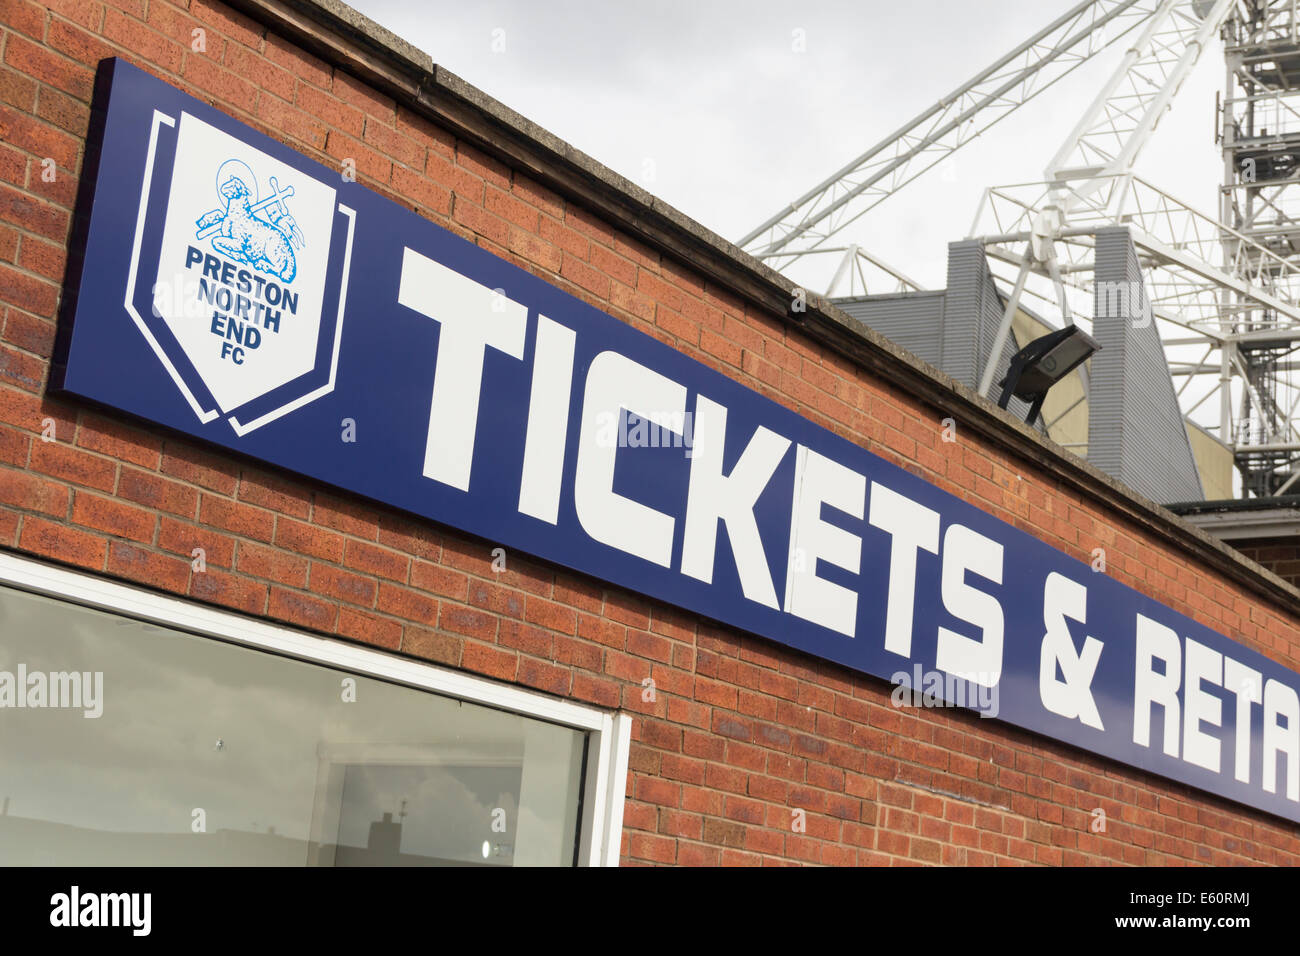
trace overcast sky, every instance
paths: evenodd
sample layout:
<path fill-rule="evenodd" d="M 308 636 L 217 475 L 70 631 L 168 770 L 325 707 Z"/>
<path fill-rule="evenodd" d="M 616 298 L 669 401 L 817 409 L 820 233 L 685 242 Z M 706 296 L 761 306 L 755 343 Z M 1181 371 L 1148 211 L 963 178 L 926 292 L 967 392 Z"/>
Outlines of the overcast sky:
<path fill-rule="evenodd" d="M 488 0 L 471 4 L 412 4 L 403 0 L 351 0 L 356 8 L 431 55 L 438 63 L 733 241 L 1074 5 L 1074 0 L 810 0 L 801 4 L 782 0 L 657 0 L 653 3 L 612 3 L 607 0 Z M 874 250 L 931 288 L 943 288 L 947 241 L 966 237 L 984 187 L 1039 180 L 1044 168 L 1121 53 L 1113 47 L 958 153 L 949 168 L 932 170 L 857 223 L 844 238 Z M 1223 78 L 1223 55 L 1217 43 L 1208 50 L 1137 164 L 1143 176 L 1208 213 L 1215 209 L 1222 161 L 1213 141 L 1214 95 Z M 807 52 L 793 50 L 794 30 L 803 30 Z"/>

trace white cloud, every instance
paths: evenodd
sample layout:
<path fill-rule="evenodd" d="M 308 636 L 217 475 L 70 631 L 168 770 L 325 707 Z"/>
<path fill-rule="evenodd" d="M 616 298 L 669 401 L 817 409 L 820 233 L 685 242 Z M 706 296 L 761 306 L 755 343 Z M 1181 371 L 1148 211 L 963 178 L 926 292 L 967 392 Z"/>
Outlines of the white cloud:
<path fill-rule="evenodd" d="M 358 9 L 430 54 L 439 63 L 732 241 L 803 193 L 1072 6 L 1071 0 L 924 0 L 899 5 L 878 0 L 792 5 L 781 0 L 615 4 L 592 0 L 545 4 L 508 0 L 431 11 L 396 0 L 354 0 Z M 947 242 L 966 237 L 984 187 L 1036 180 L 1119 56 L 1113 47 L 957 154 L 947 177 L 935 170 L 892 197 L 841 237 L 871 249 L 934 288 L 944 285 Z M 1142 175 L 1208 212 L 1215 210 L 1222 163 L 1212 138 L 1213 95 L 1222 78 L 1222 52 L 1215 41 L 1137 165 Z M 807 53 L 793 53 L 790 39 L 795 28 L 805 30 Z M 505 52 L 491 51 L 493 29 L 504 29 Z M 654 181 L 644 180 L 647 158 L 654 161 Z"/>

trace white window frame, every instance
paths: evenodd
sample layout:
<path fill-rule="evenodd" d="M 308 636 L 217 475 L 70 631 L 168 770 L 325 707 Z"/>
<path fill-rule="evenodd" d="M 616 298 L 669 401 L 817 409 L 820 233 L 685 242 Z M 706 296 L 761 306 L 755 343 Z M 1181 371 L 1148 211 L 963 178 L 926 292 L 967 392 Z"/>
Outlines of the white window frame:
<path fill-rule="evenodd" d="M 288 657 L 353 672 L 586 731 L 590 734 L 579 836 L 578 863 L 583 866 L 615 866 L 619 864 L 632 718 L 623 712 L 612 713 L 390 654 L 228 612 L 7 553 L 0 553 L 0 584 L 65 601 Z"/>

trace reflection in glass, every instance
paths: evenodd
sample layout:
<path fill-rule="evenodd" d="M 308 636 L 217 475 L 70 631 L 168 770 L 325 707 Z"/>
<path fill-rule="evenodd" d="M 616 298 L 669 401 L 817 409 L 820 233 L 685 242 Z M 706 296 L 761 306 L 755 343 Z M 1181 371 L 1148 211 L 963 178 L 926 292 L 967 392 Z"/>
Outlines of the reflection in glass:
<path fill-rule="evenodd" d="M 0 865 L 571 865 L 575 862 L 586 733 L 571 728 L 0 587 L 0 685 L 6 674 L 102 673 L 102 716 L 86 717 L 84 708 L 0 704 Z"/>

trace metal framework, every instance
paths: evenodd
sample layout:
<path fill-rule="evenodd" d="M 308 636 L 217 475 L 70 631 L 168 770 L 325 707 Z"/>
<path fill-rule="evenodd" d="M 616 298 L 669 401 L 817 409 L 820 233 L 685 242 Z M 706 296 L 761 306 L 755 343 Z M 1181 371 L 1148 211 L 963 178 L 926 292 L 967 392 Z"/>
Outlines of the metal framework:
<path fill-rule="evenodd" d="M 820 248 L 826 239 L 847 227 L 903 186 L 942 161 L 1086 62 L 1097 52 L 1144 24 L 1162 4 L 1159 0 L 1085 0 L 1045 28 L 751 231 L 737 244 L 780 269 Z"/>
<path fill-rule="evenodd" d="M 1134 319 L 1158 322 L 1185 416 L 1199 415 L 1233 451 L 1246 494 L 1268 495 L 1291 489 L 1300 477 L 1300 432 L 1295 423 L 1300 391 L 1292 377 L 1300 352 L 1300 24 L 1296 0 L 1093 0 L 1079 5 L 744 237 L 740 245 L 784 272 L 814 253 L 844 255 L 828 292 L 834 292 L 845 276 L 865 282 L 864 260 L 906 290 L 916 283 L 860 246 L 826 243 L 878 204 L 1121 37 L 1128 41 L 1124 56 L 1046 167 L 1044 181 L 986 189 L 970 235 L 981 240 L 999 279 L 1007 284 L 1007 309 L 991 358 L 1000 354 L 1022 296 L 1038 296 L 1070 323 L 1078 289 L 1102 308 L 1136 308 L 1124 290 L 1096 290 L 1093 272 L 1094 239 L 1098 229 L 1121 224 L 1131 230 L 1145 278 L 1145 301 Z M 1215 34 L 1224 38 L 1228 79 L 1220 113 L 1225 172 L 1221 207 L 1214 216 L 1197 210 L 1133 175 L 1133 163 Z M 995 362 L 988 361 L 980 389 L 988 394 Z"/>
<path fill-rule="evenodd" d="M 1241 251 L 1247 241 L 1290 263 L 1300 257 L 1300 154 L 1300 20 L 1294 0 L 1242 0 L 1224 32 L 1226 65 L 1225 94 L 1221 112 L 1220 140 L 1224 159 L 1224 181 L 1221 193 L 1220 219 L 1235 231 L 1224 243 L 1224 258 L 1251 258 L 1259 253 Z M 1300 334 L 1245 338 L 1259 331 L 1292 324 L 1266 308 L 1251 308 L 1238 297 L 1237 333 L 1221 350 L 1221 362 L 1237 368 L 1242 383 L 1241 394 L 1232 418 L 1238 465 L 1246 491 L 1263 497 L 1292 489 L 1300 471 L 1300 434 L 1293 419 L 1300 398 L 1289 359 L 1300 341 Z M 1260 267 L 1266 282 L 1277 269 L 1271 259 Z M 1230 408 L 1226 388 L 1223 398 L 1225 415 Z"/>

